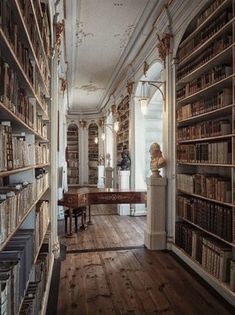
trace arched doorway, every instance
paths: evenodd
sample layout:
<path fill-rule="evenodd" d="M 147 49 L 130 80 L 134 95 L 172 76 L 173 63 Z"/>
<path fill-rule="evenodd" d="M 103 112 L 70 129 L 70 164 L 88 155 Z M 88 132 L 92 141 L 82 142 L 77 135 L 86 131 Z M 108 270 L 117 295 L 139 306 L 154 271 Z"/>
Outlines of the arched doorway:
<path fill-rule="evenodd" d="M 142 81 L 161 81 L 161 72 L 163 68 L 162 64 L 159 62 L 155 62 L 149 69 L 147 73 L 141 77 L 135 92 L 134 117 L 134 153 L 132 156 L 134 160 L 132 171 L 134 175 L 132 186 L 136 189 L 147 189 L 146 181 L 146 177 L 150 176 L 150 160 L 149 147 L 154 142 L 158 142 L 162 147 L 163 137 L 163 125 L 162 121 L 163 111 L 163 102 L 162 93 L 158 90 L 164 87 L 158 84 L 158 88 L 150 84 L 146 83 L 146 92 L 149 99 L 146 115 L 141 112 L 141 108 L 139 102 L 139 98 L 141 95 Z M 135 205 L 133 215 L 138 215 L 145 214 L 145 209 L 143 204 Z"/>

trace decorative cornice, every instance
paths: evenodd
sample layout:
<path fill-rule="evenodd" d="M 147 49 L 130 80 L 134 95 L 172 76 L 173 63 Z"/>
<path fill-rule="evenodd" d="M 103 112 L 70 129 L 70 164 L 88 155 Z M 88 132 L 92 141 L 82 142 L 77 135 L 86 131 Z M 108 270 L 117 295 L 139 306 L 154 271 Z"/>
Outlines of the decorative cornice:
<path fill-rule="evenodd" d="M 169 33 L 164 33 L 161 38 L 158 33 L 157 36 L 157 37 L 159 41 L 157 44 L 158 53 L 161 60 L 164 64 L 165 67 L 165 60 L 168 55 L 169 55 L 170 51 L 170 44 L 172 35 Z"/>

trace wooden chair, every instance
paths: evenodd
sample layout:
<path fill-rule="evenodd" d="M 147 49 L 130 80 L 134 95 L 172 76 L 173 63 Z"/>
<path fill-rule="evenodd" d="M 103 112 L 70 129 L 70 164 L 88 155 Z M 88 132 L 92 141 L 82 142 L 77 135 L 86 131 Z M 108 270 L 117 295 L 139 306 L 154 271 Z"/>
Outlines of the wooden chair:
<path fill-rule="evenodd" d="M 84 220 L 86 220 L 86 207 L 80 207 L 78 208 L 74 208 L 72 212 L 72 218 L 76 219 L 75 220 L 75 232 L 78 232 L 78 217 L 84 215 Z M 67 227 L 69 216 L 69 210 L 65 210 L 64 214 L 65 222 L 65 232 L 67 235 Z"/>

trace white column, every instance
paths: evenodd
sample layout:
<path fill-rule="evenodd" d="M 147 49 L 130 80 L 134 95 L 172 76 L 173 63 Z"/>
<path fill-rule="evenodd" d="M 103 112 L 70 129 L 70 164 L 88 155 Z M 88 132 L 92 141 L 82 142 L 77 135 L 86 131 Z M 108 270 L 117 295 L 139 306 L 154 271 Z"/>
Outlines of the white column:
<path fill-rule="evenodd" d="M 146 247 L 151 250 L 161 250 L 166 249 L 166 201 L 165 203 L 166 195 L 166 186 L 167 182 L 166 178 L 156 177 L 152 176 L 149 178 L 147 178 L 147 222 L 145 230 L 144 241 Z"/>
<path fill-rule="evenodd" d="M 51 123 L 50 125 L 51 129 L 51 147 L 50 145 L 51 153 L 50 157 L 51 159 L 50 184 L 50 192 L 51 198 L 50 202 L 51 212 L 51 219 L 52 241 L 52 250 L 56 258 L 60 257 L 59 256 L 60 248 L 58 239 L 57 224 L 57 208 L 58 210 L 57 201 L 57 191 L 58 183 L 57 185 L 58 168 L 57 153 L 58 121 L 58 74 L 57 67 L 58 67 L 57 52 L 53 60 L 52 71 L 51 85 L 52 83 L 52 99 L 50 111 Z"/>
<path fill-rule="evenodd" d="M 120 170 L 118 174 L 118 175 L 119 190 L 129 190 L 130 186 L 130 171 L 128 170 Z M 130 215 L 130 204 L 119 204 L 118 207 L 118 214 L 121 215 Z"/>

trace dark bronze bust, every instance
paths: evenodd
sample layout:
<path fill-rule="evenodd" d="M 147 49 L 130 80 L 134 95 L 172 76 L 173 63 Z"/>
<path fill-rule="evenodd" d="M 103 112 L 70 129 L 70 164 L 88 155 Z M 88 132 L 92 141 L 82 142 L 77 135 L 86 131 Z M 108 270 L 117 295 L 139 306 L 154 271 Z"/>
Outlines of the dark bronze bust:
<path fill-rule="evenodd" d="M 126 149 L 124 149 L 121 154 L 122 160 L 119 162 L 118 162 L 117 166 L 121 167 L 121 170 L 130 170 L 131 161 L 129 155 L 129 151 Z"/>

